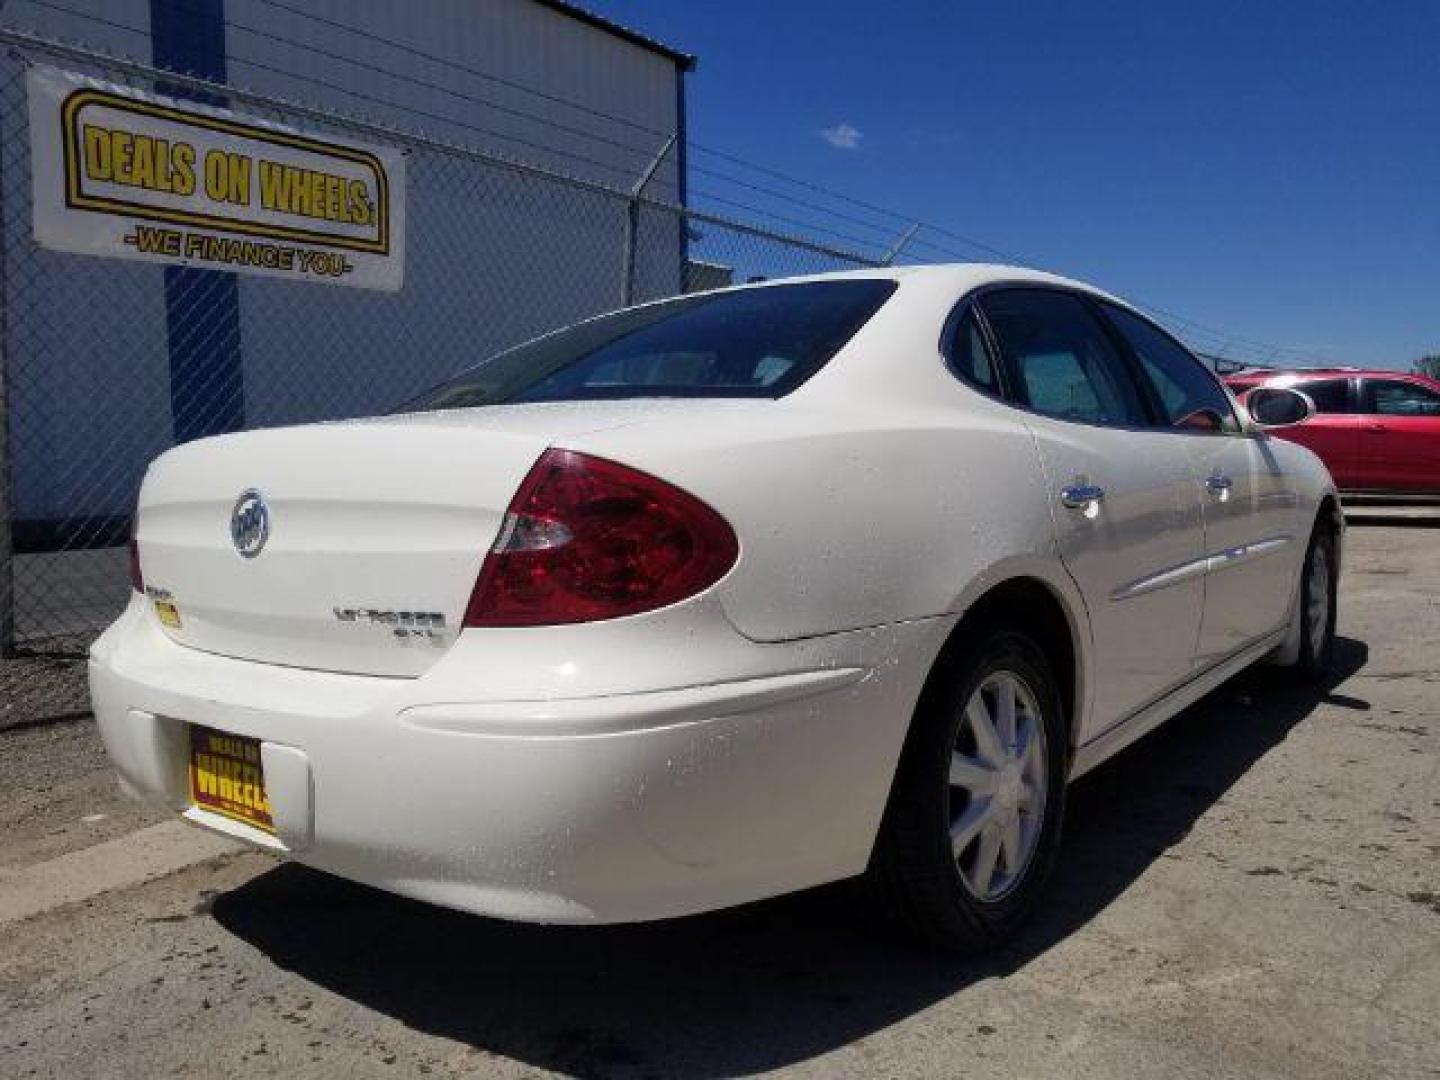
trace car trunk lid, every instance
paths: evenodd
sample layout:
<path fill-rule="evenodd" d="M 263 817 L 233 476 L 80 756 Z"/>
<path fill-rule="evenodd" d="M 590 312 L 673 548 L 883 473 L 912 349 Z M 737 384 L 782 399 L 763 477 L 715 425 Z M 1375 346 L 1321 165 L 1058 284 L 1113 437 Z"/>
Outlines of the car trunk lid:
<path fill-rule="evenodd" d="M 180 644 L 228 656 L 304 668 L 401 677 L 422 675 L 454 642 L 478 572 L 517 487 L 546 447 L 568 438 L 663 414 L 670 403 L 629 401 L 492 407 L 241 433 L 193 443 L 168 452 L 151 467 L 141 495 L 137 537 L 145 586 L 170 637 Z M 242 555 L 232 534 L 232 523 L 246 492 L 254 492 L 265 506 L 269 532 L 257 554 Z"/>

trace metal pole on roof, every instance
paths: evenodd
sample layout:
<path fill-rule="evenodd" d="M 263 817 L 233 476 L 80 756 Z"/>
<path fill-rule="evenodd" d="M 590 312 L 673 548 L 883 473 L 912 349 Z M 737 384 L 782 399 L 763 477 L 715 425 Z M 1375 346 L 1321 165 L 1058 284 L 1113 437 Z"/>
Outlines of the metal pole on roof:
<path fill-rule="evenodd" d="M 627 218 L 624 242 L 621 293 L 621 307 L 629 307 L 633 302 L 636 255 L 641 205 L 641 196 L 667 155 L 676 144 L 676 135 L 671 134 L 631 188 L 627 210 Z"/>
<path fill-rule="evenodd" d="M 885 266 L 892 265 L 903 249 L 915 235 L 921 227 L 921 222 L 915 222 L 903 233 L 895 243 L 880 260 L 880 265 Z"/>

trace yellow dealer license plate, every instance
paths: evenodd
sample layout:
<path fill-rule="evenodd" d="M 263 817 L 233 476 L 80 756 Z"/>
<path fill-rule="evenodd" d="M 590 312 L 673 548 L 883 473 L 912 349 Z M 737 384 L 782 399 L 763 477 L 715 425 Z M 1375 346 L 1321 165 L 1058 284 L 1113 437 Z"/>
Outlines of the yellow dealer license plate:
<path fill-rule="evenodd" d="M 192 725 L 189 773 L 191 797 L 195 805 L 271 833 L 274 829 L 269 801 L 265 791 L 259 740 Z"/>

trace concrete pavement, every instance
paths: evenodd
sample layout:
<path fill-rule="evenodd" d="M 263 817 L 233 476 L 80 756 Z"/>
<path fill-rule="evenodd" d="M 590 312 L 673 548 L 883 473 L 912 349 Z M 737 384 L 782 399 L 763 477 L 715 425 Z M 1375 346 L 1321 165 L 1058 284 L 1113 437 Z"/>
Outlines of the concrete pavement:
<path fill-rule="evenodd" d="M 964 963 L 915 953 L 873 932 L 864 903 L 843 886 L 709 916 L 648 926 L 581 930 L 514 926 L 425 907 L 237 849 L 118 798 L 88 720 L 0 733 L 0 1076 L 43 1077 L 210 1075 L 313 1077 L 478 1076 L 793 1076 L 1440 1077 L 1440 531 L 1389 525 L 1358 525 L 1349 535 L 1337 677 L 1324 691 L 1290 689 L 1263 672 L 1245 675 L 1076 785 L 1062 861 L 1044 915 L 1004 954 Z"/>

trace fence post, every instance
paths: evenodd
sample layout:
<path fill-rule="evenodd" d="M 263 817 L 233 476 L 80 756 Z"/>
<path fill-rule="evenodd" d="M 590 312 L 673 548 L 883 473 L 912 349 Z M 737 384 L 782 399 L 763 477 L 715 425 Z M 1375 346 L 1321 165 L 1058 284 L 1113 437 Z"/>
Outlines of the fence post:
<path fill-rule="evenodd" d="M 633 302 L 636 253 L 641 205 L 641 196 L 666 156 L 676 143 L 676 136 L 671 134 L 632 187 L 627 206 L 627 221 L 624 242 L 621 293 L 621 307 L 629 307 Z"/>
<path fill-rule="evenodd" d="M 9 444 L 8 341 L 5 340 L 8 320 L 0 316 L 0 659 L 11 658 L 15 653 L 15 580 L 13 564 L 13 510 L 10 489 L 11 474 L 9 460 Z M 0 306 L 7 304 L 9 299 L 3 295 L 4 275 L 0 272 Z M 0 261 L 5 257 L 0 251 Z"/>
<path fill-rule="evenodd" d="M 14 512 L 10 455 L 10 428 L 11 410 L 10 377 L 10 316 L 8 226 L 6 218 L 9 208 L 5 195 L 9 177 L 0 169 L 0 660 L 15 656 L 16 641 L 14 551 Z"/>
<path fill-rule="evenodd" d="M 13 563 L 13 510 L 10 492 L 11 471 L 9 461 L 9 409 L 7 349 L 8 342 L 0 340 L 0 659 L 6 659 L 15 655 L 15 579 Z M 5 337 L 7 320 L 0 318 L 0 339 Z M 4 276 L 0 273 L 0 294 L 4 288 Z M 0 307 L 8 302 L 8 298 L 0 298 Z"/>

